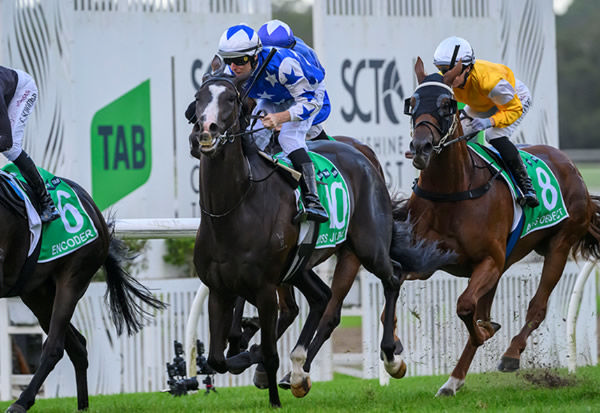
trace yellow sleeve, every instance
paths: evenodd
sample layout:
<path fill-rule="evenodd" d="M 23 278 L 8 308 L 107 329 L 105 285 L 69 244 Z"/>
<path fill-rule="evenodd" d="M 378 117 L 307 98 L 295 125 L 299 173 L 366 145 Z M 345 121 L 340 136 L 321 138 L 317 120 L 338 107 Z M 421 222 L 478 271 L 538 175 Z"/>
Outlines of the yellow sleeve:
<path fill-rule="evenodd" d="M 510 101 L 503 105 L 497 105 L 498 111 L 491 117 L 495 123 L 495 127 L 502 128 L 510 125 L 516 121 L 523 113 L 523 106 L 518 96 L 516 94 Z"/>

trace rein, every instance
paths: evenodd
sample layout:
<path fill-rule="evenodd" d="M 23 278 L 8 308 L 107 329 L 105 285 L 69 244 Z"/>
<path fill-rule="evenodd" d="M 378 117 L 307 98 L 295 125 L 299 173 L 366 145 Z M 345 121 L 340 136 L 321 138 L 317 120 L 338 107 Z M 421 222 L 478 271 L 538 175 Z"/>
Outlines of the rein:
<path fill-rule="evenodd" d="M 248 175 L 247 180 L 250 182 L 245 191 L 233 207 L 222 213 L 212 213 L 202 206 L 201 199 L 199 201 L 199 205 L 201 212 L 212 218 L 221 218 L 227 216 L 241 205 L 249 193 L 254 183 L 259 183 L 265 181 L 272 176 L 276 170 L 274 167 L 265 177 L 258 179 L 253 179 L 251 164 L 244 153 L 244 158 L 248 165 Z M 223 145 L 227 143 L 233 143 L 236 138 L 252 135 L 257 132 L 267 129 L 266 127 L 256 129 L 246 130 L 235 133 L 230 133 L 231 129 L 236 127 L 235 121 L 225 132 L 215 137 L 218 145 Z M 242 112 L 243 103 L 242 98 L 237 88 L 230 77 L 222 76 L 206 79 L 202 86 L 219 81 L 225 81 L 231 85 L 236 92 L 238 106 L 237 111 L 238 125 L 240 124 L 239 120 L 243 117 Z M 198 119 L 195 124 L 199 126 L 200 120 Z M 257 118 L 261 116 L 250 116 L 250 118 Z"/>
<path fill-rule="evenodd" d="M 418 178 L 415 179 L 412 188 L 413 192 L 420 197 L 435 202 L 452 202 L 476 199 L 484 195 L 491 187 L 494 180 L 500 176 L 501 170 L 494 170 L 490 165 L 486 165 L 491 174 L 490 179 L 480 187 L 460 192 L 450 193 L 439 193 L 427 191 L 418 186 Z M 451 125 L 446 133 L 443 132 L 440 126 L 428 120 L 423 120 L 417 123 L 411 131 L 411 135 L 417 127 L 422 126 L 428 128 L 431 134 L 434 135 L 434 131 L 441 136 L 437 144 L 433 146 L 433 150 L 437 155 L 445 148 L 455 143 L 469 140 L 476 136 L 479 132 L 475 132 L 449 140 L 447 139 L 455 133 L 459 120 L 458 115 L 455 115 Z M 435 82 L 427 82 L 420 85 L 419 87 L 429 86 L 433 86 Z M 451 90 L 448 86 L 436 82 L 434 86 L 441 86 Z"/>
<path fill-rule="evenodd" d="M 228 215 L 241 205 L 250 191 L 251 188 L 254 182 L 259 182 L 261 181 L 256 181 L 252 179 L 252 172 L 250 163 L 244 155 L 244 158 L 248 164 L 248 181 L 251 183 L 247 186 L 246 191 L 242 195 L 238 201 L 233 207 L 222 213 L 217 214 L 210 212 L 202 206 L 201 197 L 199 200 L 199 205 L 201 212 L 213 218 L 219 218 L 224 217 Z"/>

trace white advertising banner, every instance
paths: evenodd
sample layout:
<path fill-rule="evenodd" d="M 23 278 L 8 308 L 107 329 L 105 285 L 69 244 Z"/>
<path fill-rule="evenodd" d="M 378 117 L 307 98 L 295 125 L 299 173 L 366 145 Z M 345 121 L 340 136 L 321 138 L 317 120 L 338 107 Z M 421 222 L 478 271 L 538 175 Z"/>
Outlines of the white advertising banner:
<path fill-rule="evenodd" d="M 197 161 L 189 155 L 188 135 L 191 130 L 184 113 L 217 49 L 219 37 L 227 27 L 242 22 L 257 28 L 272 15 L 270 0 L 118 0 L 22 1 L 2 0 L 0 4 L 0 64 L 28 71 L 38 83 L 39 99 L 26 131 L 25 148 L 39 165 L 54 173 L 77 181 L 90 192 L 102 210 L 113 209 L 119 218 L 199 217 Z"/>
<path fill-rule="evenodd" d="M 551 2 L 544 0 L 522 1 L 518 0 L 315 0 L 314 15 L 315 48 L 327 71 L 326 80 L 332 106 L 332 111 L 325 128 L 330 135 L 346 135 L 355 137 L 373 147 L 382 163 L 389 188 L 408 194 L 417 172 L 404 156 L 410 142 L 409 118 L 403 114 L 403 100 L 411 95 L 416 85 L 414 64 L 418 56 L 422 57 L 427 72 L 431 73 L 437 70 L 433 64 L 433 53 L 440 41 L 449 36 L 455 35 L 467 39 L 473 47 L 477 58 L 505 64 L 513 70 L 516 77 L 528 86 L 533 96 L 533 106 L 511 139 L 516 143 L 542 143 L 558 146 L 556 58 L 554 16 Z"/>

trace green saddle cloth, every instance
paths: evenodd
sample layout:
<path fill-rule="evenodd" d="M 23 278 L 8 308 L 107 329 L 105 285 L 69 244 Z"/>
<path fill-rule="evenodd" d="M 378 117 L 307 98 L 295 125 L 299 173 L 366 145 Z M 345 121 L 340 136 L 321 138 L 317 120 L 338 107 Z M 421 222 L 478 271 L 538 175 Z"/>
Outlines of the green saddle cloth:
<path fill-rule="evenodd" d="M 524 220 L 523 230 L 520 237 L 522 238 L 534 231 L 554 226 L 569 216 L 568 212 L 565 206 L 560 186 L 553 172 L 543 160 L 527 152 L 519 150 L 520 154 L 528 173 L 531 178 L 533 186 L 540 202 L 539 206 L 535 208 L 527 207 L 523 207 Z M 481 145 L 470 141 L 467 146 L 476 154 L 491 164 L 497 170 L 501 168 L 497 163 Z M 514 198 L 516 199 L 518 192 L 513 181 L 505 169 L 501 174 L 509 187 Z"/>
<path fill-rule="evenodd" d="M 37 168 L 41 175 L 51 196 L 61 215 L 59 219 L 42 225 L 42 244 L 38 262 L 48 262 L 69 254 L 96 239 L 98 234 L 93 222 L 83 207 L 79 198 L 72 188 L 66 182 L 41 168 Z M 13 174 L 19 181 L 26 182 L 16 166 L 11 163 L 2 168 L 5 172 Z"/>
<path fill-rule="evenodd" d="M 325 248 L 332 247 L 346 240 L 350 213 L 350 199 L 347 185 L 342 175 L 334 164 L 330 160 L 315 152 L 308 152 L 315 168 L 318 193 L 321 203 L 329 215 L 329 221 L 319 224 L 319 233 L 315 248 Z M 280 153 L 275 155 L 275 159 L 288 167 L 292 167 L 291 163 Z M 300 195 L 300 188 L 297 189 L 298 207 L 300 211 L 303 207 Z"/>

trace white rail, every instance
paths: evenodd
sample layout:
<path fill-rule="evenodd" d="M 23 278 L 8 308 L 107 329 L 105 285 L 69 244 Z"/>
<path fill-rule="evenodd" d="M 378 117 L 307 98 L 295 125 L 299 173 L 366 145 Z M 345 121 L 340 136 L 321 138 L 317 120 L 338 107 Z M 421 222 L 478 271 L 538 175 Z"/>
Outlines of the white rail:
<path fill-rule="evenodd" d="M 118 236 L 122 238 L 147 239 L 184 238 L 195 237 L 200 223 L 200 218 L 155 218 L 153 219 L 119 219 L 115 220 L 115 231 Z"/>
<path fill-rule="evenodd" d="M 185 351 L 188 374 L 189 378 L 196 376 L 197 366 L 196 367 L 197 350 L 196 346 L 197 334 L 197 327 L 200 318 L 203 313 L 204 302 L 208 296 L 209 289 L 204 284 L 201 284 L 197 291 L 191 306 L 190 311 L 185 328 Z"/>
<path fill-rule="evenodd" d="M 570 373 L 574 373 L 577 365 L 576 330 L 577 320 L 584 289 L 588 278 L 597 262 L 587 261 L 577 278 L 570 298 L 566 323 L 567 331 L 568 353 L 568 370 Z"/>

